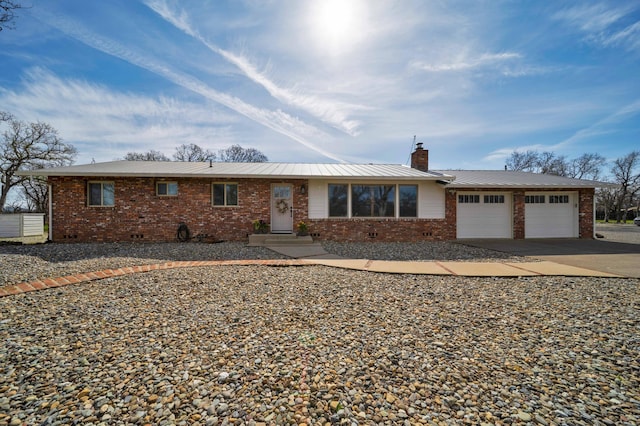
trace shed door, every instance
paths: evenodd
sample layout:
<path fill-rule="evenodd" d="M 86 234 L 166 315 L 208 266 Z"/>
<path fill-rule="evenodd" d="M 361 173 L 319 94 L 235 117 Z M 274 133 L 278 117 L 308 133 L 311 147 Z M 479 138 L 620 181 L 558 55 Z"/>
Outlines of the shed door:
<path fill-rule="evenodd" d="M 293 229 L 293 217 L 292 194 L 292 184 L 272 184 L 271 209 L 271 233 L 292 233 Z"/>
<path fill-rule="evenodd" d="M 512 238 L 512 198 L 511 193 L 505 192 L 459 192 L 457 196 L 457 238 Z"/>
<path fill-rule="evenodd" d="M 548 193 L 534 192 L 527 192 L 525 195 L 525 238 L 574 238 L 578 237 L 578 221 L 577 194 L 573 192 L 552 192 Z"/>

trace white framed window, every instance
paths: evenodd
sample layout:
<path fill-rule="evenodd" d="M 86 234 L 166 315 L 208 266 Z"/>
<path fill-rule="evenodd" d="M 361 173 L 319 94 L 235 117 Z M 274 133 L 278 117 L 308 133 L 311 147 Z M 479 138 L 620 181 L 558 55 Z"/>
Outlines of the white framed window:
<path fill-rule="evenodd" d="M 471 204 L 479 204 L 480 202 L 480 196 L 477 194 L 459 194 L 458 197 L 458 203 Z"/>
<path fill-rule="evenodd" d="M 238 183 L 216 182 L 212 184 L 212 206 L 238 206 Z"/>
<path fill-rule="evenodd" d="M 504 204 L 505 202 L 505 196 L 503 195 L 484 195 L 484 204 Z"/>
<path fill-rule="evenodd" d="M 552 204 L 568 204 L 569 202 L 569 196 L 567 195 L 549 195 L 549 203 Z"/>
<path fill-rule="evenodd" d="M 161 181 L 156 183 L 156 195 L 161 196 L 178 196 L 178 182 L 169 182 Z"/>
<path fill-rule="evenodd" d="M 104 181 L 94 181 L 88 182 L 87 189 L 87 204 L 91 207 L 111 207 L 115 205 L 115 187 L 114 182 Z"/>
<path fill-rule="evenodd" d="M 328 195 L 329 217 L 348 217 L 348 204 L 349 184 L 328 184 Z"/>
<path fill-rule="evenodd" d="M 546 199 L 545 195 L 526 195 L 525 198 L 525 203 L 528 204 L 544 204 Z"/>
<path fill-rule="evenodd" d="M 398 185 L 399 205 L 399 217 L 417 217 L 418 185 Z"/>

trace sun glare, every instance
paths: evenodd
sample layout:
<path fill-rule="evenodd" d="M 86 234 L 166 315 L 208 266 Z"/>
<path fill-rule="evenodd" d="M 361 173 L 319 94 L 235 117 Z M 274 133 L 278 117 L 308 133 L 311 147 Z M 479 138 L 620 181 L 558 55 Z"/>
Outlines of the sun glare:
<path fill-rule="evenodd" d="M 310 23 L 311 35 L 317 45 L 317 48 L 332 55 L 339 55 L 349 52 L 355 45 L 359 43 L 364 36 L 365 29 L 363 23 L 366 19 L 365 15 L 366 13 L 365 3 L 358 0 L 321 0 L 314 3 L 310 11 Z"/>

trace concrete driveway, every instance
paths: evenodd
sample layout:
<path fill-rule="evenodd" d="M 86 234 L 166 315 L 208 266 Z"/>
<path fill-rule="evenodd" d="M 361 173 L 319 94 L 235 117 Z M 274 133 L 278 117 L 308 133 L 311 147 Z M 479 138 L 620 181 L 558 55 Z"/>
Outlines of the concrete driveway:
<path fill-rule="evenodd" d="M 640 244 L 618 242 L 600 239 L 594 240 L 556 239 L 505 240 L 501 239 L 458 240 L 462 244 L 490 249 L 522 256 L 527 256 L 543 260 L 630 277 L 640 278 Z"/>

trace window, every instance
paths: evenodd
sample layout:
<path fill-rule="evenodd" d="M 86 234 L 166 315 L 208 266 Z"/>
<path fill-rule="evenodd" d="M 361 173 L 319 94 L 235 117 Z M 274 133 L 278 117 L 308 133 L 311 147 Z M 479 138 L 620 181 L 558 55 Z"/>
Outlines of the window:
<path fill-rule="evenodd" d="M 347 217 L 348 209 L 348 184 L 328 184 L 328 191 L 329 217 Z"/>
<path fill-rule="evenodd" d="M 417 185 L 399 185 L 398 189 L 399 193 L 399 217 L 417 217 Z"/>
<path fill-rule="evenodd" d="M 156 182 L 156 192 L 158 196 L 177 196 L 178 192 L 178 186 L 177 182 Z"/>
<path fill-rule="evenodd" d="M 352 205 L 351 209 L 352 217 L 395 217 L 395 191 L 396 185 L 352 185 L 351 189 Z"/>
<path fill-rule="evenodd" d="M 480 199 L 479 195 L 467 194 L 462 194 L 458 195 L 458 202 L 461 203 L 479 203 Z"/>
<path fill-rule="evenodd" d="M 567 195 L 550 195 L 549 198 L 549 203 L 552 204 L 565 204 L 569 203 L 569 196 Z"/>
<path fill-rule="evenodd" d="M 114 182 L 88 182 L 88 206 L 96 206 L 107 207 L 114 206 Z"/>
<path fill-rule="evenodd" d="M 213 199 L 213 206 L 238 206 L 238 184 L 234 183 L 215 183 L 212 185 Z"/>
<path fill-rule="evenodd" d="M 504 204 L 505 200 L 505 199 L 504 195 L 484 195 L 484 204 Z"/>
<path fill-rule="evenodd" d="M 528 204 L 544 204 L 545 202 L 545 195 L 526 195 L 525 198 L 525 203 Z"/>
<path fill-rule="evenodd" d="M 289 199 L 291 196 L 291 187 L 288 185 L 283 185 L 281 186 L 277 185 L 279 186 L 274 186 L 273 190 L 273 194 L 274 198 L 278 198 Z"/>

